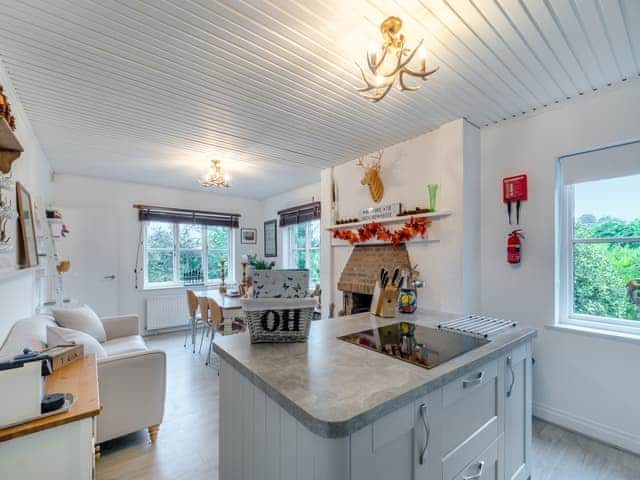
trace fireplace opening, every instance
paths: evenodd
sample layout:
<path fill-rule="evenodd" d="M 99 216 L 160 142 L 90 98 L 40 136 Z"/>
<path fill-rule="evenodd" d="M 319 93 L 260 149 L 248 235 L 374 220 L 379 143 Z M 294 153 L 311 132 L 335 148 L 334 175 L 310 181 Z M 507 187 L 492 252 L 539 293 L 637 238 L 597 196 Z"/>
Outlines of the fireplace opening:
<path fill-rule="evenodd" d="M 350 315 L 369 311 L 372 299 L 375 283 L 379 279 L 381 267 L 385 268 L 391 273 L 396 267 L 402 270 L 411 271 L 411 265 L 407 249 L 405 244 L 395 245 L 379 245 L 357 245 L 352 251 L 338 282 L 338 289 L 343 293 L 343 307 L 338 315 Z"/>
<path fill-rule="evenodd" d="M 342 315 L 350 315 L 369 311 L 373 295 L 351 292 L 343 292 L 343 308 Z"/>

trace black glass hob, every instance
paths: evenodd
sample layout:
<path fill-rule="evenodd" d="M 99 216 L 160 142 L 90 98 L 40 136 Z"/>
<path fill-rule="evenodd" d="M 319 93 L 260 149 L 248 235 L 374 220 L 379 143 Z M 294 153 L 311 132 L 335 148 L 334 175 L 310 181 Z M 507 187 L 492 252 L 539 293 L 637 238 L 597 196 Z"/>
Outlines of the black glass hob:
<path fill-rule="evenodd" d="M 393 324 L 346 335 L 337 338 L 368 349 L 392 357 L 429 369 L 490 342 L 487 339 L 466 334 L 418 325 L 408 322 L 399 322 Z"/>

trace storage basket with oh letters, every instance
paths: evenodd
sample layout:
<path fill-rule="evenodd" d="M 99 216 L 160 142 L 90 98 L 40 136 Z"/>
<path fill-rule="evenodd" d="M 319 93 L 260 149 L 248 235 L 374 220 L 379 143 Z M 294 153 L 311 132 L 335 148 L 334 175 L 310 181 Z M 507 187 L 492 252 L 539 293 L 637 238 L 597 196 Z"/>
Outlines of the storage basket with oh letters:
<path fill-rule="evenodd" d="M 316 302 L 315 298 L 293 298 L 289 299 L 275 298 L 250 298 L 241 300 L 241 302 L 250 333 L 251 343 L 272 343 L 303 342 L 307 340 Z"/>

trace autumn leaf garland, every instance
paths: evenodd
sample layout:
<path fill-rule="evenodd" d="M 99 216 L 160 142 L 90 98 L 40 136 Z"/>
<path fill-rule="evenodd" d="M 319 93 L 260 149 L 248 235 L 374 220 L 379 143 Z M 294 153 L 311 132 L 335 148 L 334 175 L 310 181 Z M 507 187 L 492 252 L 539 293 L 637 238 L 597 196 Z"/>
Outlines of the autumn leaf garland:
<path fill-rule="evenodd" d="M 350 244 L 361 243 L 365 242 L 371 239 L 375 239 L 386 242 L 391 242 L 394 246 L 410 240 L 419 235 L 423 238 L 427 232 L 427 227 L 431 225 L 431 220 L 426 218 L 416 218 L 412 217 L 400 228 L 393 231 L 374 221 L 364 225 L 357 230 L 347 230 L 336 228 L 333 229 L 333 238 L 349 241 Z"/>

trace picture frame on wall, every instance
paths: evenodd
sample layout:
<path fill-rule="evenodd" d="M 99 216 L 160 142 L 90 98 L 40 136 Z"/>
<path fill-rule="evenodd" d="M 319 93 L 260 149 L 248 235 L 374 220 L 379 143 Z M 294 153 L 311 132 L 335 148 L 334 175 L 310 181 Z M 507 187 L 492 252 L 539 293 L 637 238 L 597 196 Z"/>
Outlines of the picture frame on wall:
<path fill-rule="evenodd" d="M 264 224 L 264 255 L 266 258 L 278 256 L 277 243 L 277 222 L 274 218 L 273 220 L 265 221 Z"/>
<path fill-rule="evenodd" d="M 29 192 L 20 182 L 16 182 L 16 188 L 17 202 L 19 217 L 19 223 L 21 242 L 21 266 L 25 268 L 33 267 L 39 265 L 38 251 L 32 200 Z"/>
<path fill-rule="evenodd" d="M 257 244 L 257 229 L 253 228 L 241 228 L 241 244 Z"/>

